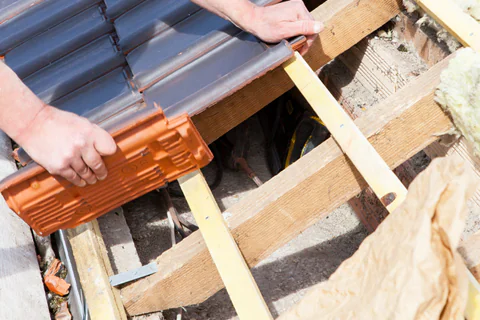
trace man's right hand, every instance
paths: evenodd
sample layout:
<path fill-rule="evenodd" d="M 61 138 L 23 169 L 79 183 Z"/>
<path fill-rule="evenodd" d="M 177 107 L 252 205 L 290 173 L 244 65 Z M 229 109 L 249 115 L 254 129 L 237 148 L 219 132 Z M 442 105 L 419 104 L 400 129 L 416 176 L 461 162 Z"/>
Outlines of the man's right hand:
<path fill-rule="evenodd" d="M 28 127 L 16 138 L 16 142 L 23 147 L 32 159 L 52 174 L 61 176 L 76 185 L 81 187 L 105 179 L 107 175 L 107 169 L 101 157 L 114 154 L 117 148 L 113 139 L 107 132 L 83 118 L 72 113 L 63 111 L 50 106 L 45 106 L 38 113 Z"/>

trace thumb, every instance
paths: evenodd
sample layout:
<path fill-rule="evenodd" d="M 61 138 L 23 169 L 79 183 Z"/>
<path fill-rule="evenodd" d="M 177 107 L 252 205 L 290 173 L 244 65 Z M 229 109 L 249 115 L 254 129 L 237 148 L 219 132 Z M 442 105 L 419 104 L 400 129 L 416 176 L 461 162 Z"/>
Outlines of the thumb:
<path fill-rule="evenodd" d="M 113 138 L 104 130 L 99 127 L 97 127 L 95 132 L 94 141 L 94 146 L 95 148 L 101 156 L 105 156 L 112 155 L 116 152 L 117 148 L 117 146 Z"/>
<path fill-rule="evenodd" d="M 306 35 L 314 35 L 319 33 L 324 30 L 324 26 L 322 22 L 313 20 L 298 20 L 296 21 L 290 22 L 288 28 L 291 33 L 293 33 L 289 36 Z"/>

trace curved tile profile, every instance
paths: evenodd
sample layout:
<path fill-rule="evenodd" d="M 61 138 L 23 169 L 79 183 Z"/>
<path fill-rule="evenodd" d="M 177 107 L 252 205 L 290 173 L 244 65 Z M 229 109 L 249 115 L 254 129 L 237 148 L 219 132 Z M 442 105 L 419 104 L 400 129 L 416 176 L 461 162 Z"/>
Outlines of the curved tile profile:
<path fill-rule="evenodd" d="M 25 84 L 46 103 L 50 103 L 55 100 L 67 94 L 93 80 L 124 63 L 124 57 L 121 53 L 117 51 L 110 36 L 106 35 L 94 41 L 74 52 L 41 69 L 24 80 Z"/>
<path fill-rule="evenodd" d="M 100 0 L 45 0 L 26 10 L 25 10 L 11 19 L 0 24 L 0 54 L 6 53 L 7 51 L 38 34 L 62 22 L 85 9 L 95 4 L 100 2 Z"/>
<path fill-rule="evenodd" d="M 143 92 L 144 98 L 148 106 L 155 104 L 161 106 L 167 116 L 173 116 L 183 112 L 187 112 L 191 116 L 200 112 L 221 99 L 231 94 L 255 79 L 284 62 L 293 55 L 293 51 L 286 41 L 272 47 L 267 46 L 248 33 L 243 32 L 210 52 L 197 59 L 192 63 L 178 70 Z"/>
<path fill-rule="evenodd" d="M 99 123 L 111 117 L 123 109 L 133 105 L 142 100 L 142 95 L 132 87 L 123 68 L 117 68 L 111 72 L 86 85 L 62 98 L 56 101 L 52 102 L 52 105 L 60 109 L 84 116 L 94 123 Z"/>
<path fill-rule="evenodd" d="M 104 0 L 105 5 L 106 9 L 106 14 L 108 18 L 113 20 L 122 14 L 131 9 L 143 1 L 144 0 Z"/>
<path fill-rule="evenodd" d="M 191 15 L 200 10 L 200 8 L 189 0 L 147 0 L 140 4 L 120 17 L 115 22 L 115 26 L 119 40 L 119 45 L 124 52 L 129 51 L 158 34 L 166 30 Z"/>
<path fill-rule="evenodd" d="M 137 48 L 127 55 L 127 61 L 132 71 L 136 85 L 142 90 L 148 87 L 217 47 L 242 31 L 237 28 L 231 23 L 205 10 L 203 10 L 186 19 Z"/>
<path fill-rule="evenodd" d="M 24 78 L 38 70 L 71 52 L 76 50 L 100 36 L 113 31 L 113 25 L 104 18 L 100 7 L 96 6 L 84 11 L 48 30 L 34 37 L 8 52 L 5 56 L 5 61 L 10 68 L 17 73 L 20 78 Z"/>
<path fill-rule="evenodd" d="M 29 9 L 40 2 L 45 0 L 2 0 L 0 3 L 0 24 L 7 20 L 11 19 L 22 12 Z"/>

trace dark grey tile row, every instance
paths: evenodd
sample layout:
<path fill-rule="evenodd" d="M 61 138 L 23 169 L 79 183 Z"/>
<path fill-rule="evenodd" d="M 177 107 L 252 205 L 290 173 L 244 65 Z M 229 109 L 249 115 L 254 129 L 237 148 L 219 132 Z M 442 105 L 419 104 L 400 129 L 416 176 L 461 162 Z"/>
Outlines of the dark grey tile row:
<path fill-rule="evenodd" d="M 44 0 L 24 11 L 12 18 L 0 24 L 0 54 L 4 54 L 9 50 L 29 39 L 60 23 L 77 14 L 87 8 L 95 4 L 100 2 L 100 0 Z"/>
<path fill-rule="evenodd" d="M 119 112 L 123 109 L 142 101 L 142 96 L 130 83 L 126 71 L 122 68 L 118 68 L 88 84 L 60 99 L 51 103 L 52 105 L 60 109 L 74 113 L 86 117 L 91 121 L 95 123 L 99 123 Z"/>
<path fill-rule="evenodd" d="M 164 111 L 168 118 L 186 112 L 192 116 L 199 113 L 220 100 L 231 94 L 255 79 L 281 64 L 294 54 L 286 40 L 275 46 L 270 47 L 260 42 L 250 34 L 243 32 L 197 59 L 193 62 L 173 73 L 143 92 L 144 99 L 148 107 L 158 104 Z"/>
<path fill-rule="evenodd" d="M 177 24 L 164 32 L 143 44 L 127 55 L 127 61 L 132 71 L 136 85 L 143 90 L 179 69 L 184 67 L 198 58 L 217 47 L 242 31 L 229 22 L 205 10 L 202 10 Z"/>
<path fill-rule="evenodd" d="M 104 1 L 106 8 L 106 14 L 108 18 L 113 20 L 122 14 L 131 9 L 140 3 L 145 0 L 104 0 Z M 159 0 L 157 1 L 161 1 L 163 0 Z"/>
<path fill-rule="evenodd" d="M 196 5 L 189 0 L 147 0 L 140 4 L 120 17 L 115 22 L 115 27 L 118 35 L 120 48 L 125 51 L 129 51 L 144 42 L 170 28 L 189 16 L 200 10 L 200 7 Z"/>
<path fill-rule="evenodd" d="M 100 7 L 96 6 L 84 11 L 50 29 L 27 41 L 10 51 L 5 56 L 5 61 L 17 74 L 21 78 L 25 78 L 39 69 L 76 50 L 104 34 L 113 31 L 113 25 L 105 19 Z"/>
<path fill-rule="evenodd" d="M 0 24 L 14 17 L 22 12 L 45 0 L 0 0 Z"/>
<path fill-rule="evenodd" d="M 43 101 L 64 110 L 84 116 L 112 132 L 162 108 L 169 118 L 185 112 L 191 115 L 197 114 L 279 65 L 293 55 L 293 51 L 286 41 L 274 46 L 267 46 L 254 37 L 242 31 L 229 22 L 195 5 L 187 0 L 105 0 L 104 13 L 94 0 L 69 0 L 69 4 L 78 6 L 75 14 L 66 9 L 66 0 L 43 0 L 0 26 L 0 43 L 2 38 L 2 29 L 13 21 L 27 21 L 22 32 L 11 27 L 17 33 L 9 40 L 15 48 L 6 54 L 5 61 Z M 50 12 L 41 10 L 53 1 L 57 1 L 60 7 Z M 252 0 L 261 6 L 278 0 Z M 59 18 L 52 22 L 51 16 Z M 114 29 L 109 21 L 114 20 Z M 36 25 L 35 31 L 29 30 Z M 35 19 L 31 21 L 24 17 Z"/>
<path fill-rule="evenodd" d="M 116 48 L 111 37 L 106 35 L 73 52 L 36 72 L 25 79 L 24 83 L 46 103 L 50 103 L 55 100 L 75 90 L 115 68 L 121 66 L 125 61 L 124 56 Z"/>

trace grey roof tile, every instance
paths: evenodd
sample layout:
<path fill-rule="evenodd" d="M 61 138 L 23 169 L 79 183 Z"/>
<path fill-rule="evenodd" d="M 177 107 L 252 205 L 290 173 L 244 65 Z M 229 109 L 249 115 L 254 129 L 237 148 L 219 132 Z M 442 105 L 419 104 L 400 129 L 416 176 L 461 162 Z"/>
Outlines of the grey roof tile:
<path fill-rule="evenodd" d="M 184 66 L 228 40 L 242 31 L 229 22 L 205 10 L 202 10 L 186 19 L 140 46 L 127 55 L 127 61 L 133 73 L 135 82 L 139 88 L 143 89 L 148 87 L 180 68 Z"/>
<path fill-rule="evenodd" d="M 239 89 L 260 76 L 279 65 L 293 55 L 293 51 L 286 41 L 272 47 L 267 46 L 248 33 L 243 32 L 223 44 L 173 73 L 143 92 L 145 102 L 150 106 L 157 104 L 163 109 L 168 118 L 186 112 L 192 116 L 199 113 L 218 101 Z"/>
<path fill-rule="evenodd" d="M 4 22 L 14 17 L 22 12 L 43 1 L 44 0 L 0 0 L 0 23 Z"/>
<path fill-rule="evenodd" d="M 200 10 L 200 7 L 188 0 L 165 0 L 161 1 L 155 0 L 147 0 L 134 8 L 115 20 L 115 26 L 119 39 L 119 44 L 123 51 L 128 51 L 151 38 L 176 24 L 190 15 Z"/>
<path fill-rule="evenodd" d="M 142 100 L 142 95 L 136 89 L 132 87 L 126 73 L 123 68 L 117 68 L 109 73 L 52 103 L 57 108 L 87 117 L 91 121 L 95 123 L 99 123 L 110 117 L 114 114 L 129 106 L 133 105 Z"/>
<path fill-rule="evenodd" d="M 45 0 L 24 11 L 15 17 L 0 24 L 0 53 L 3 54 L 14 47 L 34 36 L 54 26 L 96 3 L 100 2 L 100 0 Z"/>
<path fill-rule="evenodd" d="M 125 12 L 134 7 L 143 1 L 144 0 L 104 0 L 106 8 L 106 14 L 108 18 L 113 20 Z"/>
<path fill-rule="evenodd" d="M 102 35 L 114 30 L 111 23 L 107 21 L 103 15 L 100 7 L 96 6 L 88 9 L 25 42 L 12 50 L 5 55 L 5 61 L 20 78 L 24 78 L 45 66 L 88 43 Z"/>
<path fill-rule="evenodd" d="M 115 47 L 110 36 L 106 35 L 77 50 L 49 65 L 41 69 L 24 80 L 25 84 L 46 103 L 50 103 L 59 98 L 80 87 L 124 63 L 124 57 Z"/>

